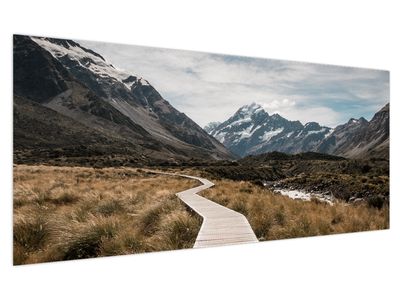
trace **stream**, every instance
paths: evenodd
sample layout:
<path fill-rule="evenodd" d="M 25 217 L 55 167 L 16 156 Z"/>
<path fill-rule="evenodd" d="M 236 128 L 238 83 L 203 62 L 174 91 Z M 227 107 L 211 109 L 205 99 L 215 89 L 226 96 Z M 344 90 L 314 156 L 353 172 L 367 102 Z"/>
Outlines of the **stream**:
<path fill-rule="evenodd" d="M 320 193 L 310 193 L 302 190 L 278 188 L 276 189 L 272 189 L 272 191 L 276 193 L 280 193 L 282 195 L 287 196 L 292 199 L 295 200 L 307 201 L 311 201 L 311 198 L 317 198 L 319 201 L 324 202 L 332 206 L 334 205 L 334 198 L 333 196 L 328 194 L 328 195 Z"/>

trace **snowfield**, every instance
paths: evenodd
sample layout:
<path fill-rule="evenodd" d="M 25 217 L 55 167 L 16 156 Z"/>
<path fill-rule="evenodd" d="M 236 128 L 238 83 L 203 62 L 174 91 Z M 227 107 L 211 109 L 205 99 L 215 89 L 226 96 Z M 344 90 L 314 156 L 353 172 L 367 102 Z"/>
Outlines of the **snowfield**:
<path fill-rule="evenodd" d="M 98 56 L 86 51 L 82 48 L 75 45 L 72 45 L 65 41 L 69 46 L 69 48 L 59 45 L 48 40 L 44 38 L 32 37 L 32 40 L 45 49 L 51 53 L 55 58 L 60 59 L 67 55 L 71 59 L 77 62 L 81 66 L 91 71 L 95 74 L 101 77 L 106 78 L 112 78 L 117 81 L 123 84 L 130 90 L 133 84 L 138 82 L 144 85 L 150 85 L 149 82 L 141 77 L 135 77 L 139 78 L 134 81 L 122 82 L 132 75 L 120 69 L 113 68 L 115 67 L 105 60 Z"/>
<path fill-rule="evenodd" d="M 263 142 L 268 142 L 272 138 L 277 135 L 281 133 L 284 129 L 285 128 L 279 128 L 277 129 L 272 131 L 268 131 L 266 132 L 261 136 L 258 138 Z"/>

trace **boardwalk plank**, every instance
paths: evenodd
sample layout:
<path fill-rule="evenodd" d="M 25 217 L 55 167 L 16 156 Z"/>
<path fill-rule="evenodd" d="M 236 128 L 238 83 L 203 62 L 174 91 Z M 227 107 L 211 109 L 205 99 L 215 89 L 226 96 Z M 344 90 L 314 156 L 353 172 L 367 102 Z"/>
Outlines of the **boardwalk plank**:
<path fill-rule="evenodd" d="M 198 180 L 204 185 L 180 192 L 176 194 L 177 196 L 203 218 L 203 222 L 195 243 L 194 248 L 208 247 L 215 246 L 233 244 L 259 242 L 245 216 L 239 213 L 196 194 L 199 192 L 215 185 L 212 182 L 206 179 L 198 177 L 178 174 L 180 176 Z"/>
<path fill-rule="evenodd" d="M 215 185 L 213 183 L 206 179 L 194 176 L 172 173 L 151 171 L 151 172 L 160 174 L 178 176 L 193 179 L 200 181 L 203 185 L 183 191 L 176 194 L 181 200 L 203 218 L 202 224 L 194 245 L 194 248 L 210 247 L 214 246 L 227 245 L 259 242 L 245 216 L 241 214 L 197 194 L 199 192 Z"/>

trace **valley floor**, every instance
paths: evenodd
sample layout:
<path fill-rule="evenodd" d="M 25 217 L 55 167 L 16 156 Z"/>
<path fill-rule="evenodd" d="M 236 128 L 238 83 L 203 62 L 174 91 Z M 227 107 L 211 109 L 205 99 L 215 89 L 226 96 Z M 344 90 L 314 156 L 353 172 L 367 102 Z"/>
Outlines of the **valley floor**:
<path fill-rule="evenodd" d="M 199 216 L 191 212 L 174 194 L 198 185 L 197 181 L 180 177 L 155 174 L 136 168 L 97 168 L 14 165 L 14 264 L 24 264 L 136 253 L 187 248 L 193 247 L 202 222 Z M 389 204 L 385 204 L 380 209 L 372 207 L 365 203 L 350 205 L 344 202 L 339 202 L 332 206 L 316 201 L 303 202 L 293 200 L 250 182 L 218 178 L 212 178 L 215 186 L 202 192 L 202 196 L 243 214 L 247 218 L 254 232 L 259 240 L 270 240 L 361 231 L 384 229 L 389 228 Z M 204 171 L 194 168 L 179 168 L 171 171 L 186 174 L 207 176 Z"/>
<path fill-rule="evenodd" d="M 237 211 L 245 215 L 259 240 L 272 240 L 332 234 L 385 229 L 389 229 L 389 208 L 386 203 L 381 209 L 369 207 L 367 203 L 352 205 L 342 202 L 336 203 L 332 206 L 325 202 L 315 201 L 305 201 L 293 200 L 288 197 L 273 192 L 267 189 L 245 181 L 234 181 L 225 179 L 214 181 L 216 187 L 203 191 L 202 195 L 220 204 Z"/>
<path fill-rule="evenodd" d="M 201 218 L 190 213 L 184 204 L 176 197 L 175 193 L 198 185 L 197 181 L 178 177 L 150 174 L 131 168 L 109 168 L 99 169 L 79 167 L 63 167 L 15 165 L 14 170 L 14 264 L 24 264 L 136 253 L 189 248 L 193 246 L 201 224 Z"/>

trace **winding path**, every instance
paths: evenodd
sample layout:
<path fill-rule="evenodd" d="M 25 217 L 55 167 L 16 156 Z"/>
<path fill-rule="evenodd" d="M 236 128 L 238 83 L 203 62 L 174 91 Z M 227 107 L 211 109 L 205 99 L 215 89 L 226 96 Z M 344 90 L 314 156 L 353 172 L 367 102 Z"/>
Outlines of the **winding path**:
<path fill-rule="evenodd" d="M 196 193 L 211 187 L 215 184 L 206 179 L 198 177 L 173 173 L 153 172 L 154 173 L 184 177 L 200 181 L 203 185 L 180 192 L 176 194 L 179 198 L 203 218 L 202 224 L 193 248 L 197 248 L 233 244 L 258 242 L 258 241 L 248 221 L 244 215 L 225 207 L 199 195 Z"/>

